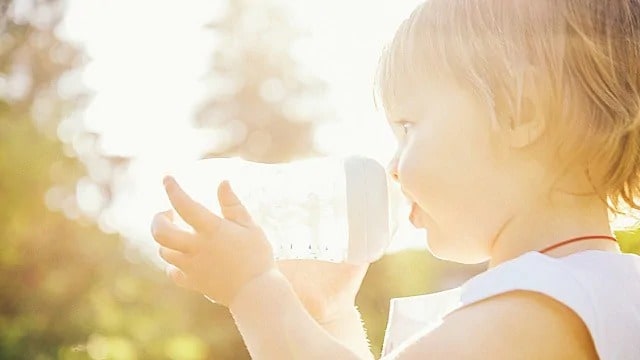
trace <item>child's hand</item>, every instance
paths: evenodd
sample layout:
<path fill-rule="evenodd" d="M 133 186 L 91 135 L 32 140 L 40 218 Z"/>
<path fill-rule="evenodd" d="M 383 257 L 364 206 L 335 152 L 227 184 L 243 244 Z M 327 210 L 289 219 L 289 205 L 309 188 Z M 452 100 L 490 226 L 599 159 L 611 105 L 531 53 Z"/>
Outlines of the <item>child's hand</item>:
<path fill-rule="evenodd" d="M 160 245 L 160 256 L 175 267 L 170 268 L 168 275 L 180 286 L 198 291 L 220 304 L 228 306 L 241 288 L 251 280 L 275 267 L 271 246 L 262 230 L 253 221 L 247 210 L 240 202 L 226 181 L 220 184 L 218 191 L 218 197 L 223 218 L 214 214 L 188 196 L 172 178 L 168 177 L 165 180 L 165 189 L 172 204 L 179 215 L 194 229 L 195 233 L 185 231 L 174 225 L 170 216 L 166 213 L 158 213 L 154 218 L 151 229 L 154 238 Z"/>
<path fill-rule="evenodd" d="M 326 323 L 338 318 L 346 312 L 352 309 L 355 304 L 355 298 L 368 268 L 368 264 L 359 265 L 344 263 L 334 263 L 312 260 L 281 260 L 276 263 L 280 270 L 289 280 L 299 298 L 312 317 L 321 323 Z"/>

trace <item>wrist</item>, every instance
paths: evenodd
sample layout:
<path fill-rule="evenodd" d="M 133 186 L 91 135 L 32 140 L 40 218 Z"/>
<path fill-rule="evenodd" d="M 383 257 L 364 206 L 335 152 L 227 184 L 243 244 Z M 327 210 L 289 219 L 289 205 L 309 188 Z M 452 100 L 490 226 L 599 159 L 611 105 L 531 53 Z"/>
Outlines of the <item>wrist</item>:
<path fill-rule="evenodd" d="M 228 308 L 233 313 L 240 310 L 248 303 L 255 303 L 256 299 L 260 299 L 262 296 L 271 292 L 280 291 L 281 287 L 289 285 L 287 280 L 277 268 L 272 268 L 246 282 L 238 291 L 230 302 Z"/>
<path fill-rule="evenodd" d="M 359 318 L 360 314 L 355 304 L 348 306 L 343 306 L 343 307 L 325 311 L 321 317 L 315 318 L 318 324 L 324 327 L 330 327 L 335 324 L 343 322 L 345 318 L 352 318 L 356 313 Z"/>

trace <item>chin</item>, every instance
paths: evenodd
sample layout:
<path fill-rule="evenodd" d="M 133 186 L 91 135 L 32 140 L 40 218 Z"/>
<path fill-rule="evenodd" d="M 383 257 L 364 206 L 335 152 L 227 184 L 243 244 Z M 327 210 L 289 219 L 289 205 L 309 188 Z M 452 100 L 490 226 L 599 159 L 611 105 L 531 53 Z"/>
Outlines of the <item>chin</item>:
<path fill-rule="evenodd" d="M 479 264 L 487 261 L 488 257 L 483 251 L 475 251 L 471 241 L 460 241 L 461 237 L 457 237 L 454 239 L 447 239 L 437 236 L 438 235 L 432 236 L 427 235 L 427 246 L 430 253 L 435 257 L 439 259 L 464 264 Z"/>

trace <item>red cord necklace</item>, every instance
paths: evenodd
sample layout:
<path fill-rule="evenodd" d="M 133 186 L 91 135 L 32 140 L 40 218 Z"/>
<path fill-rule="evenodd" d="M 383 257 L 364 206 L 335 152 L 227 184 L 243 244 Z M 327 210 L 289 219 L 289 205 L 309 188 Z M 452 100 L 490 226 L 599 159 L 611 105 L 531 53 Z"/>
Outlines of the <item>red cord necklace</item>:
<path fill-rule="evenodd" d="M 600 235 L 591 235 L 589 236 L 585 236 L 573 238 L 566 240 L 556 244 L 552 245 L 541 250 L 538 251 L 541 253 L 545 253 L 552 250 L 565 245 L 575 242 L 584 240 L 597 239 L 610 240 L 616 242 L 618 241 L 613 237 L 612 236 Z"/>

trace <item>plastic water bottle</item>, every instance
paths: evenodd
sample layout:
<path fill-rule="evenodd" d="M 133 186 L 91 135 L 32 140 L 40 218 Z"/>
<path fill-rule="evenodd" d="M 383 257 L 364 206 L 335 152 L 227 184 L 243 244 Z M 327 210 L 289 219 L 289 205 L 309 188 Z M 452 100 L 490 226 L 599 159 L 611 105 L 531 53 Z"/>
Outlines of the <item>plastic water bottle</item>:
<path fill-rule="evenodd" d="M 277 259 L 312 259 L 332 262 L 369 263 L 381 258 L 390 241 L 388 178 L 383 167 L 377 161 L 363 157 L 353 156 L 344 158 L 329 157 L 274 164 L 257 163 L 237 158 L 215 158 L 196 161 L 169 172 L 190 196 L 216 214 L 221 214 L 217 198 L 217 186 L 224 180 L 229 180 L 230 184 L 257 224 L 263 228 L 271 244 Z M 175 213 L 176 224 L 187 229 L 192 229 Z"/>

